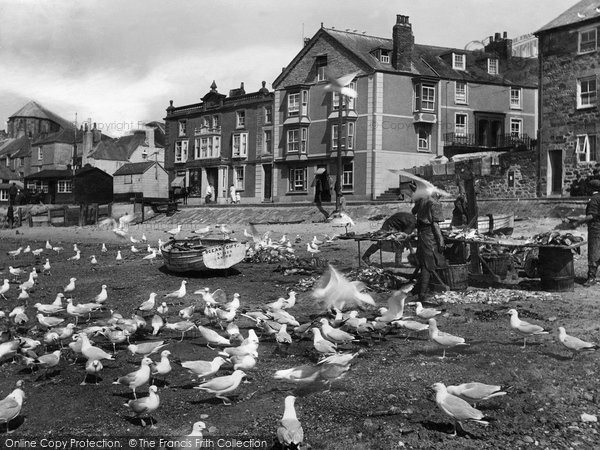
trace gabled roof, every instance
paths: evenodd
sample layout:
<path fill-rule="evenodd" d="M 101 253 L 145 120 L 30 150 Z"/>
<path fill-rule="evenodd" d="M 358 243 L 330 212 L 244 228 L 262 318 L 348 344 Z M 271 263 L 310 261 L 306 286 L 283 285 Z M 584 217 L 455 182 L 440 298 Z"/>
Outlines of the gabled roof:
<path fill-rule="evenodd" d="M 73 174 L 72 170 L 64 169 L 47 169 L 39 172 L 33 173 L 28 175 L 23 178 L 27 179 L 69 179 L 73 178 Z"/>
<path fill-rule="evenodd" d="M 582 0 L 571 7 L 534 33 L 535 34 L 539 34 L 554 29 L 596 20 L 600 20 L 600 1 L 596 0 Z"/>
<path fill-rule="evenodd" d="M 64 128 L 56 132 L 38 136 L 32 143 L 33 146 L 55 143 L 59 143 L 72 144 L 75 142 L 80 142 L 82 138 L 81 139 L 82 132 L 74 128 Z"/>
<path fill-rule="evenodd" d="M 20 175 L 16 172 L 7 167 L 1 166 L 0 167 L 0 180 L 18 180 L 20 179 Z"/>
<path fill-rule="evenodd" d="M 146 138 L 145 133 L 133 133 L 135 134 L 125 136 L 109 142 L 101 142 L 93 153 L 88 157 L 99 160 L 128 161 L 134 152 L 140 145 L 144 145 Z"/>
<path fill-rule="evenodd" d="M 6 139 L 8 140 L 0 142 L 0 156 L 10 155 L 12 157 L 16 157 L 27 156 L 25 155 L 17 155 L 23 152 L 28 152 L 30 148 L 30 142 L 28 136 L 23 136 L 19 138 Z"/>
<path fill-rule="evenodd" d="M 37 118 L 49 120 L 53 121 L 59 125 L 64 128 L 75 128 L 74 124 L 65 119 L 51 111 L 46 108 L 35 101 L 30 101 L 18 111 L 10 116 L 9 118 L 25 117 L 30 118 Z"/>
<path fill-rule="evenodd" d="M 410 72 L 395 69 L 391 63 L 382 63 L 374 54 L 373 50 L 380 48 L 393 49 L 393 42 L 391 38 L 384 38 L 337 30 L 321 28 L 296 56 L 273 83 L 274 88 L 278 86 L 310 50 L 317 40 L 322 38 L 335 45 L 367 73 L 379 72 L 406 73 L 418 76 L 486 83 L 517 85 L 537 87 L 537 73 L 538 63 L 536 58 L 510 57 L 505 64 L 501 61 L 499 75 L 491 75 L 487 73 L 487 57 L 497 56 L 480 51 L 414 44 Z M 445 59 L 441 57 L 453 52 L 467 54 L 467 65 L 466 70 L 453 70 L 450 58 Z"/>
<path fill-rule="evenodd" d="M 138 174 L 142 174 L 152 167 L 157 163 L 153 161 L 146 161 L 148 162 L 129 163 L 124 165 L 114 172 L 113 176 L 128 175 Z"/>
<path fill-rule="evenodd" d="M 86 164 L 85 166 L 80 168 L 76 170 L 75 175 L 76 177 L 83 176 L 84 176 L 90 172 L 101 172 L 102 174 L 112 178 L 112 176 L 99 168 L 91 166 L 90 164 Z"/>

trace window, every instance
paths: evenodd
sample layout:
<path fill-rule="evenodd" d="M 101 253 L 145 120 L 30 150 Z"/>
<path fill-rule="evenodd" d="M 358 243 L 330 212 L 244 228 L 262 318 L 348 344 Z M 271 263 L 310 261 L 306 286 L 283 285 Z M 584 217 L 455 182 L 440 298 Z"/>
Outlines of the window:
<path fill-rule="evenodd" d="M 288 116 L 295 116 L 299 115 L 300 107 L 300 93 L 294 93 L 292 94 L 288 94 L 288 106 L 287 110 Z"/>
<path fill-rule="evenodd" d="M 131 184 L 133 183 L 133 179 L 132 174 L 127 174 L 129 175 L 124 175 L 124 184 Z"/>
<path fill-rule="evenodd" d="M 289 191 L 307 191 L 307 181 L 306 183 L 307 175 L 307 170 L 304 166 L 304 168 L 290 168 L 289 173 Z"/>
<path fill-rule="evenodd" d="M 510 122 L 511 137 L 516 138 L 520 138 L 522 133 L 522 119 L 518 119 L 512 118 L 511 117 Z"/>
<path fill-rule="evenodd" d="M 265 130 L 263 133 L 263 152 L 266 153 L 271 154 L 272 152 L 272 130 Z"/>
<path fill-rule="evenodd" d="M 457 81 L 455 83 L 455 103 L 462 104 L 467 104 L 467 82 Z"/>
<path fill-rule="evenodd" d="M 466 66 L 466 56 L 465 54 L 461 54 L 453 53 L 452 56 L 452 65 L 453 69 L 458 70 L 465 70 Z"/>
<path fill-rule="evenodd" d="M 421 92 L 421 109 L 428 111 L 434 111 L 435 107 L 435 88 L 430 85 L 422 85 Z"/>
<path fill-rule="evenodd" d="M 186 134 L 186 125 L 187 125 L 185 120 L 182 120 L 178 122 L 179 135 L 178 133 L 178 135 L 179 137 L 187 135 Z"/>
<path fill-rule="evenodd" d="M 58 183 L 58 193 L 72 193 L 72 181 L 70 180 L 59 180 Z"/>
<path fill-rule="evenodd" d="M 344 96 L 344 102 L 342 106 L 344 108 L 346 108 L 346 101 L 347 103 L 347 107 L 350 111 L 355 109 L 355 97 Z M 334 91 L 332 94 L 332 110 L 339 110 L 339 100 L 340 96 L 339 93 Z M 356 82 L 354 81 L 349 83 L 348 87 L 356 92 Z"/>
<path fill-rule="evenodd" d="M 43 158 L 42 147 L 38 147 L 38 159 L 40 162 Z"/>
<path fill-rule="evenodd" d="M 203 158 L 208 158 L 212 157 L 212 144 L 213 140 L 209 137 L 204 138 L 199 139 L 201 140 L 196 139 L 196 142 L 200 141 L 199 144 L 199 149 L 196 150 L 196 159 Z"/>
<path fill-rule="evenodd" d="M 8 189 L 1 189 L 0 192 L 0 201 L 7 201 L 9 200 Z"/>
<path fill-rule="evenodd" d="M 294 129 L 288 130 L 287 137 L 287 152 L 295 152 L 306 153 L 308 136 L 308 128 L 301 128 L 299 129 Z"/>
<path fill-rule="evenodd" d="M 235 183 L 234 183 L 236 190 L 244 190 L 245 186 L 244 183 L 245 167 L 243 166 L 236 166 L 238 167 L 234 167 L 234 173 Z"/>
<path fill-rule="evenodd" d="M 175 163 L 187 162 L 188 148 L 188 142 L 187 140 L 185 141 L 179 141 L 175 143 Z"/>
<path fill-rule="evenodd" d="M 195 139 L 194 144 L 194 159 L 200 159 L 201 157 L 201 145 L 202 139 Z"/>
<path fill-rule="evenodd" d="M 468 118 L 467 114 L 461 113 L 456 113 L 455 116 L 455 132 L 456 136 L 466 136 L 468 131 L 467 122 L 467 118 Z"/>
<path fill-rule="evenodd" d="M 212 115 L 212 126 L 213 130 L 218 131 L 220 127 L 220 122 L 219 117 L 218 115 L 214 115 L 213 117 Z"/>
<path fill-rule="evenodd" d="M 383 48 L 380 52 L 380 61 L 383 63 L 390 63 L 390 61 L 389 50 L 384 50 Z"/>
<path fill-rule="evenodd" d="M 596 135 L 578 135 L 577 138 L 576 149 L 577 161 L 580 162 L 598 161 L 598 156 L 596 150 Z"/>
<path fill-rule="evenodd" d="M 597 47 L 597 29 L 594 28 L 586 30 L 579 32 L 579 53 L 583 53 L 588 52 L 595 51 Z"/>
<path fill-rule="evenodd" d="M 239 128 L 244 128 L 245 126 L 245 111 L 243 110 L 241 111 L 237 111 L 236 114 L 236 127 Z"/>
<path fill-rule="evenodd" d="M 302 90 L 301 93 L 301 99 L 302 103 L 301 108 L 301 115 L 304 116 L 308 116 L 308 90 Z"/>
<path fill-rule="evenodd" d="M 353 188 L 353 162 L 351 162 L 343 165 L 342 178 L 342 189 L 348 190 L 352 190 Z"/>
<path fill-rule="evenodd" d="M 496 58 L 488 58 L 488 74 L 492 75 L 496 75 L 499 73 L 498 70 L 498 59 Z"/>
<path fill-rule="evenodd" d="M 233 134 L 233 157 L 247 157 L 248 133 Z"/>
<path fill-rule="evenodd" d="M 353 149 L 354 132 L 355 126 L 354 122 L 350 122 L 342 125 L 342 148 L 349 150 Z M 332 149 L 337 149 L 338 133 L 338 125 L 334 124 L 332 127 Z M 346 146 L 346 142 L 348 142 L 347 148 Z"/>
<path fill-rule="evenodd" d="M 210 121 L 209 117 L 202 117 L 201 122 L 201 127 L 206 129 L 210 128 Z"/>
<path fill-rule="evenodd" d="M 327 56 L 328 55 L 320 55 L 322 56 L 317 56 L 316 60 L 317 78 L 317 82 L 326 80 Z"/>
<path fill-rule="evenodd" d="M 578 79 L 578 105 L 577 103 L 578 108 L 582 108 L 594 106 L 596 105 L 596 81 L 595 77 L 589 77 L 585 78 Z"/>
<path fill-rule="evenodd" d="M 511 88 L 510 91 L 510 107 L 513 109 L 521 109 L 521 94 L 522 90 L 519 88 Z"/>
<path fill-rule="evenodd" d="M 221 137 L 219 136 L 214 136 L 213 138 L 212 153 L 210 157 L 216 158 L 220 157 L 220 149 Z"/>
<path fill-rule="evenodd" d="M 270 106 L 268 106 L 264 108 L 265 114 L 265 123 L 272 123 L 272 107 Z"/>
<path fill-rule="evenodd" d="M 430 135 L 428 131 L 421 128 L 418 132 L 418 150 L 421 151 L 429 151 L 430 149 Z"/>

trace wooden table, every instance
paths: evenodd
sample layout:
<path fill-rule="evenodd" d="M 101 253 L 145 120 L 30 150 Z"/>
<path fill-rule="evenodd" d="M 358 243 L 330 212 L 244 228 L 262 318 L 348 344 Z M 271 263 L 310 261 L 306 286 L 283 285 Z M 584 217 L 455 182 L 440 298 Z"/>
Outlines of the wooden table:
<path fill-rule="evenodd" d="M 383 257 L 382 255 L 383 251 L 382 244 L 387 242 L 391 243 L 395 243 L 399 245 L 403 245 L 408 246 L 409 249 L 413 249 L 410 242 L 411 235 L 401 239 L 393 238 L 392 235 L 384 238 L 364 237 L 356 237 L 353 239 L 357 242 L 358 250 L 358 259 L 359 269 L 361 266 L 363 261 L 362 260 L 361 243 L 366 241 L 379 244 L 380 265 L 383 265 Z"/>

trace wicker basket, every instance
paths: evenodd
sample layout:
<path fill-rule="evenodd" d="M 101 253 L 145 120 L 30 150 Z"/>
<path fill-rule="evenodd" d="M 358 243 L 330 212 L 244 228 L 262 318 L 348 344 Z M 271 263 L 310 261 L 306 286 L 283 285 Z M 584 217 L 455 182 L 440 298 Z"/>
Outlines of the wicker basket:
<path fill-rule="evenodd" d="M 437 271 L 441 278 L 451 290 L 463 290 L 467 289 L 468 285 L 468 278 L 469 274 L 468 269 L 468 264 L 458 264 L 454 265 L 449 265 L 443 268 L 438 268 Z"/>
<path fill-rule="evenodd" d="M 506 278 L 508 271 L 511 259 L 511 254 L 500 254 L 498 255 L 486 255 L 481 257 L 488 265 L 495 275 L 499 276 L 502 279 Z M 487 267 L 483 264 L 483 273 L 489 274 L 490 272 Z"/>

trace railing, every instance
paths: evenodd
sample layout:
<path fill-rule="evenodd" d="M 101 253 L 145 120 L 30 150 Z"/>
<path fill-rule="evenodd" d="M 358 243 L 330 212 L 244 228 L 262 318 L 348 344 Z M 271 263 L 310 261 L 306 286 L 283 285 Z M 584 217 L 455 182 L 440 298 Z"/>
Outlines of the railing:
<path fill-rule="evenodd" d="M 510 134 L 498 135 L 494 141 L 494 139 L 490 139 L 486 142 L 475 134 L 465 134 L 452 132 L 454 133 L 444 133 L 444 141 L 447 146 L 483 147 L 488 148 L 521 148 L 530 149 L 535 145 L 535 140 L 531 138 L 526 134 L 514 135 Z"/>
<path fill-rule="evenodd" d="M 194 130 L 194 134 L 197 135 L 218 134 L 222 133 L 221 132 L 221 128 L 222 127 L 219 126 L 215 127 L 196 127 Z"/>

